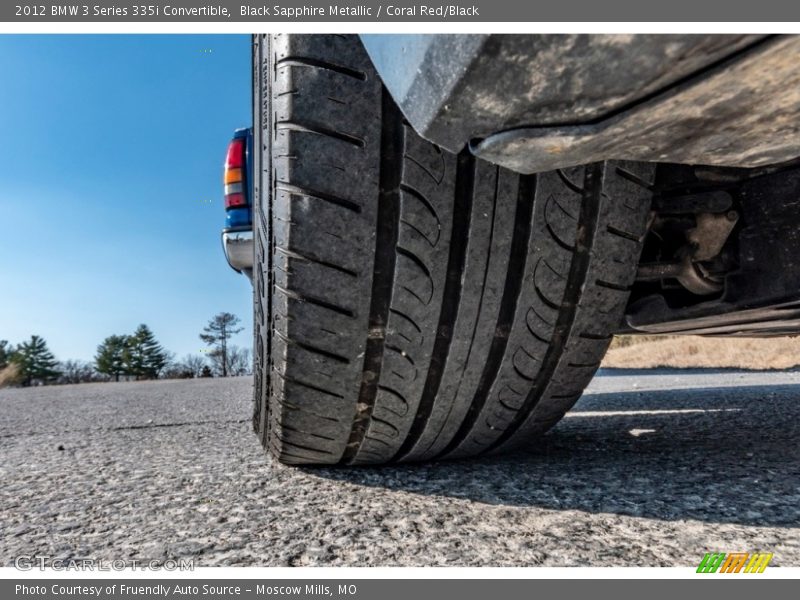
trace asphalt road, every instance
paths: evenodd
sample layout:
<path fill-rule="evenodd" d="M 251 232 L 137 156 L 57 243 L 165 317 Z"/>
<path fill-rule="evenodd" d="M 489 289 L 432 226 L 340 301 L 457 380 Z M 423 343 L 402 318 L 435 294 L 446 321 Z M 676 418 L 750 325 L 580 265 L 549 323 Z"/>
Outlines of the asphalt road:
<path fill-rule="evenodd" d="M 772 551 L 773 565 L 800 566 L 800 373 L 604 373 L 598 376 L 571 415 L 528 453 L 480 460 L 385 468 L 299 469 L 280 466 L 263 453 L 250 429 L 251 379 L 177 381 L 83 385 L 0 391 L 0 564 L 11 566 L 15 555 L 36 554 L 68 558 L 195 558 L 195 565 L 538 565 L 651 566 L 696 565 L 706 551 Z"/>

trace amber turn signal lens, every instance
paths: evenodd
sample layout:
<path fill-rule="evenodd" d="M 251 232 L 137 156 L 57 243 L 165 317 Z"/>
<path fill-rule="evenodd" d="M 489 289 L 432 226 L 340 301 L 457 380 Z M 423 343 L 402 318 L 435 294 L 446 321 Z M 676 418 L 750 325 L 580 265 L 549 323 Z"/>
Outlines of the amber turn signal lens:
<path fill-rule="evenodd" d="M 242 168 L 233 168 L 231 169 L 226 169 L 224 173 L 224 184 L 238 183 L 242 181 Z"/>

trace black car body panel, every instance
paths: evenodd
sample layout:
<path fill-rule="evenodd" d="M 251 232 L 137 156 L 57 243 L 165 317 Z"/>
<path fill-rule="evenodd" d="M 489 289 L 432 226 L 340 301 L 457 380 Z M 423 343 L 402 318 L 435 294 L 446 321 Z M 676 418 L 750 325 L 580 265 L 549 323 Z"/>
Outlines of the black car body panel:
<path fill-rule="evenodd" d="M 796 36 L 705 35 L 363 35 L 362 39 L 383 81 L 415 130 L 426 138 L 453 152 L 469 145 L 475 155 L 518 172 L 533 173 L 602 160 L 615 159 L 741 167 L 758 167 L 800 157 L 800 136 L 796 135 L 800 111 L 800 38 Z"/>

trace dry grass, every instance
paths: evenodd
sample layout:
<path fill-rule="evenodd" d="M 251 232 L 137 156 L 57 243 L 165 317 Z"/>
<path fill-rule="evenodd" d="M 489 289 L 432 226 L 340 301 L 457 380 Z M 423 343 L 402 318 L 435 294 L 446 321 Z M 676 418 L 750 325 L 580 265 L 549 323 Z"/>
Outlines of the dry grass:
<path fill-rule="evenodd" d="M 755 370 L 775 370 L 788 369 L 800 365 L 800 337 L 764 338 L 706 338 L 695 336 L 619 336 L 614 341 L 603 362 L 603 368 L 654 368 L 661 367 L 684 368 L 735 368 Z"/>
<path fill-rule="evenodd" d="M 12 363 L 0 371 L 0 388 L 19 383 L 19 370 L 18 365 Z"/>

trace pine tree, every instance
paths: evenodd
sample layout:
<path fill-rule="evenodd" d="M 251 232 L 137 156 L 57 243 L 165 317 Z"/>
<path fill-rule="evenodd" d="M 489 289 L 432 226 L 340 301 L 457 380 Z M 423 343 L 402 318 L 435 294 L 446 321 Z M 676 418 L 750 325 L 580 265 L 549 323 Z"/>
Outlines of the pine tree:
<path fill-rule="evenodd" d="M 200 339 L 208 345 L 213 347 L 212 351 L 209 355 L 211 359 L 217 367 L 218 372 L 225 378 L 228 374 L 229 359 L 228 352 L 228 341 L 230 337 L 242 331 L 242 327 L 237 327 L 241 320 L 236 316 L 230 313 L 223 312 L 214 316 L 204 328 L 203 333 L 200 334 Z"/>
<path fill-rule="evenodd" d="M 153 333 L 145 324 L 141 324 L 129 338 L 124 355 L 126 371 L 137 378 L 156 379 L 168 360 L 167 354 L 156 340 Z"/>
<path fill-rule="evenodd" d="M 125 354 L 128 344 L 128 336 L 122 335 L 111 335 L 105 339 L 97 349 L 97 353 L 95 359 L 95 367 L 98 372 L 114 377 L 115 381 L 119 381 L 119 375 L 126 374 Z"/>
<path fill-rule="evenodd" d="M 53 379 L 59 375 L 57 368 L 58 362 L 48 348 L 44 339 L 36 335 L 32 335 L 29 341 L 19 344 L 10 359 L 14 363 L 18 365 L 23 384 L 28 387 L 35 381 L 45 382 Z"/>

